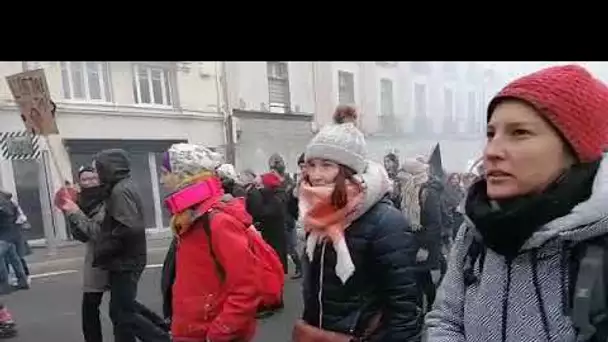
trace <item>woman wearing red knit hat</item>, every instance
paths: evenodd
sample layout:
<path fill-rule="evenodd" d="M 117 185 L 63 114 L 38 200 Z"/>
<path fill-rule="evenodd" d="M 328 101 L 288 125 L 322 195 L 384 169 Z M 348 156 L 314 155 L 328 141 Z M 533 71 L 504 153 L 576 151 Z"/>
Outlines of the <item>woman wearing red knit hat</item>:
<path fill-rule="evenodd" d="M 607 314 L 604 290 L 608 275 L 603 273 L 605 243 L 608 230 L 608 159 L 602 155 L 608 133 L 608 92 L 606 87 L 580 66 L 568 65 L 547 68 L 513 81 L 491 100 L 488 109 L 487 139 L 483 159 L 484 177 L 470 187 L 465 206 L 467 219 L 458 234 L 450 258 L 448 271 L 440 287 L 433 309 L 426 318 L 428 342 L 478 342 L 501 341 L 511 342 L 544 341 L 606 341 L 606 322 L 592 319 L 596 313 Z"/>

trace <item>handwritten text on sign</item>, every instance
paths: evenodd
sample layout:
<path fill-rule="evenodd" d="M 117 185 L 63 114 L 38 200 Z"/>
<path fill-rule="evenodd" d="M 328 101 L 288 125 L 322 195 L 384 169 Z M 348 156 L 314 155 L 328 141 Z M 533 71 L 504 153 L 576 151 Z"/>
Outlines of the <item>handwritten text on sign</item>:
<path fill-rule="evenodd" d="M 47 83 L 43 69 L 37 69 L 5 77 L 15 100 L 20 107 L 21 117 L 28 131 L 34 134 L 48 135 L 51 134 L 59 134 L 54 115 L 54 105 L 52 104 Z"/>

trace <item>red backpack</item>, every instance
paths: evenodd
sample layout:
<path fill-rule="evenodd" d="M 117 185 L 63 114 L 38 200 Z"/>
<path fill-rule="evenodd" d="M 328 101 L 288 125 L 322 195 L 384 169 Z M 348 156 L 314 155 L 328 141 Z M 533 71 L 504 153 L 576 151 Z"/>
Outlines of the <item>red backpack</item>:
<path fill-rule="evenodd" d="M 243 234 L 247 235 L 250 247 L 254 255 L 254 261 L 256 265 L 257 281 L 257 286 L 260 302 L 259 306 L 263 308 L 274 307 L 281 304 L 284 284 L 284 273 L 282 264 L 276 252 L 262 237 L 253 225 L 247 226 L 242 222 L 231 216 L 227 215 L 233 223 L 243 227 Z M 225 281 L 225 270 L 217 258 L 213 250 L 211 242 L 210 220 L 213 215 L 213 210 L 202 215 L 203 225 L 209 244 L 212 258 L 221 281 Z"/>

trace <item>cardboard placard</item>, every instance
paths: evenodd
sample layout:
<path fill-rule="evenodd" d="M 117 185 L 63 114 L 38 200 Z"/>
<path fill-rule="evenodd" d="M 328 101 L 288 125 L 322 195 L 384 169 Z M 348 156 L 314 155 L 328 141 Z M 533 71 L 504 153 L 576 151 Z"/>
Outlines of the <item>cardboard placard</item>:
<path fill-rule="evenodd" d="M 7 76 L 6 79 L 14 99 L 20 108 L 21 117 L 28 131 L 33 134 L 47 136 L 51 134 L 58 134 L 58 128 L 55 119 L 55 106 L 51 101 L 49 89 L 43 69 L 38 69 Z"/>

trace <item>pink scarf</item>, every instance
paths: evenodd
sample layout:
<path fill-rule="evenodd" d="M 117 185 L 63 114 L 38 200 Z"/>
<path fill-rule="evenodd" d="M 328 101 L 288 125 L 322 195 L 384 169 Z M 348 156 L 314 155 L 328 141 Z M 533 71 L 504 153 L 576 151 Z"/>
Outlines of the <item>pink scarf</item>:
<path fill-rule="evenodd" d="M 335 185 L 318 186 L 314 187 L 305 182 L 301 182 L 299 190 L 299 203 L 302 220 L 304 227 L 307 232 L 316 232 L 322 237 L 329 237 L 332 242 L 335 243 L 342 239 L 345 231 L 353 221 L 354 215 L 362 203 L 364 198 L 364 193 L 359 185 L 351 182 L 347 182 L 347 203 L 345 207 L 340 209 L 335 208 L 331 203 L 331 196 L 334 190 Z"/>

